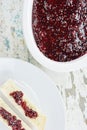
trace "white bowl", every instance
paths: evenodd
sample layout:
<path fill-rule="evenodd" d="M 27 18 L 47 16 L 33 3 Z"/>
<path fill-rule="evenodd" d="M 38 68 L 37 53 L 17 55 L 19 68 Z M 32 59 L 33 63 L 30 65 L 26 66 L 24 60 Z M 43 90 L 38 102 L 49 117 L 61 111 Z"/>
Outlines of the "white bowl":
<path fill-rule="evenodd" d="M 24 5 L 23 20 L 23 29 L 26 42 L 28 48 L 33 57 L 41 64 L 47 68 L 54 71 L 59 72 L 75 71 L 76 70 L 81 69 L 87 66 L 87 54 L 86 54 L 83 56 L 75 60 L 74 60 L 67 62 L 58 62 L 51 60 L 42 54 L 37 46 L 33 35 L 32 24 L 32 13 L 33 1 L 35 0 L 24 0 Z"/>

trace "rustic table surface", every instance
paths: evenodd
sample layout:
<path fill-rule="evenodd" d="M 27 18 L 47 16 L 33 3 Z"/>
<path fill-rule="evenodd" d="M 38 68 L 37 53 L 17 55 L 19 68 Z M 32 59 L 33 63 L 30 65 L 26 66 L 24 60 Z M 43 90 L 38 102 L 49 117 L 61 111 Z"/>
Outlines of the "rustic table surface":
<path fill-rule="evenodd" d="M 0 56 L 3 57 L 12 57 L 21 59 L 30 62 L 43 70 L 48 75 L 49 75 L 51 79 L 55 82 L 58 87 L 58 89 L 61 94 L 65 105 L 66 111 L 66 130 L 87 130 L 87 68 L 74 72 L 66 73 L 58 73 L 50 71 L 43 67 L 33 59 L 28 50 L 24 41 L 22 25 L 23 4 L 23 0 L 0 0 Z"/>

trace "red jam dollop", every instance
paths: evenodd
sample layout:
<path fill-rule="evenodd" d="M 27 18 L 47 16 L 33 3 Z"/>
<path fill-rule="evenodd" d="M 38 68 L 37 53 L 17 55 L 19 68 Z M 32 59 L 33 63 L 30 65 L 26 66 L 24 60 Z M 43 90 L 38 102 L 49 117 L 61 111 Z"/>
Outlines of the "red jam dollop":
<path fill-rule="evenodd" d="M 34 36 L 38 47 L 40 50 L 44 55 L 52 60 L 62 62 L 70 61 L 80 57 L 87 53 L 87 0 L 34 0 L 33 9 L 32 20 L 32 24 Z"/>
<path fill-rule="evenodd" d="M 31 118 L 37 118 L 38 117 L 38 113 L 37 112 L 33 110 L 28 107 L 25 101 L 23 101 L 23 93 L 20 91 L 17 91 L 10 93 L 10 96 L 12 96 L 17 104 L 18 104 L 19 106 L 20 104 L 23 109 L 25 113 L 25 115 Z"/>
<path fill-rule="evenodd" d="M 17 120 L 16 116 L 11 115 L 11 113 L 10 113 L 4 109 L 5 108 L 0 107 L 0 116 L 2 116 L 2 118 L 6 120 L 8 123 L 8 125 L 12 127 L 12 130 L 24 130 L 26 129 L 22 128 L 21 120 Z"/>

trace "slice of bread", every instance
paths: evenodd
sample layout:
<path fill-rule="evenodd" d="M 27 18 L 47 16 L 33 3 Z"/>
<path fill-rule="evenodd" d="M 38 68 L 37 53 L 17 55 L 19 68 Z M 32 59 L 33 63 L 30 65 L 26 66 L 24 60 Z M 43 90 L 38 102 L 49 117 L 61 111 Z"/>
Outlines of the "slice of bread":
<path fill-rule="evenodd" d="M 31 128 L 27 125 L 20 119 L 16 113 L 14 113 L 12 109 L 4 102 L 2 98 L 0 98 L 0 108 L 3 108 L 13 116 L 16 116 L 17 120 L 21 120 L 22 129 L 23 128 L 26 130 L 31 130 Z M 0 114 L 0 121 L 4 123 L 5 123 L 5 124 L 9 130 L 12 130 L 12 127 L 8 125 L 8 124 L 7 120 L 3 119 L 3 118 Z"/>
<path fill-rule="evenodd" d="M 2 85 L 0 89 L 1 91 L 4 95 L 11 103 L 23 116 L 27 119 L 27 121 L 33 125 L 34 125 L 34 127 L 38 130 L 44 130 L 45 129 L 46 117 L 43 113 L 42 115 L 42 112 L 30 101 L 28 97 L 25 97 L 27 96 L 23 93 L 24 94 L 23 97 L 23 101 L 25 101 L 26 102 L 28 107 L 33 110 L 37 112 L 38 114 L 37 118 L 33 119 L 35 118 L 30 118 L 26 116 L 25 117 L 25 113 L 22 107 L 16 103 L 13 97 L 9 95 L 11 94 L 9 93 L 12 93 L 16 91 L 21 91 L 19 87 L 18 88 L 18 84 L 17 86 L 13 80 L 9 80 L 3 85 Z"/>

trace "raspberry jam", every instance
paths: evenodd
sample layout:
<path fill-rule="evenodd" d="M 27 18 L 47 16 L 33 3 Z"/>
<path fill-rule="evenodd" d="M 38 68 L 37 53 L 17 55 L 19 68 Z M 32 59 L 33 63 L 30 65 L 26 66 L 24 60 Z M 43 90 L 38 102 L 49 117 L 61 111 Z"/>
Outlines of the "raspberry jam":
<path fill-rule="evenodd" d="M 33 33 L 38 47 L 43 54 L 47 57 L 55 61 L 64 62 L 73 60 L 82 56 L 87 53 L 87 0 L 34 0 L 32 17 L 32 21 Z"/>
<path fill-rule="evenodd" d="M 21 120 L 17 120 L 16 116 L 11 115 L 11 113 L 10 113 L 4 109 L 5 108 L 0 107 L 0 116 L 3 116 L 1 117 L 7 121 L 9 126 L 12 127 L 12 130 L 24 130 L 26 129 L 22 128 Z"/>
<path fill-rule="evenodd" d="M 12 93 L 10 93 L 10 96 L 12 96 L 17 104 L 18 104 L 19 106 L 20 104 L 23 109 L 25 113 L 25 115 L 31 118 L 37 118 L 38 117 L 38 113 L 37 112 L 33 110 L 28 107 L 25 101 L 23 101 L 23 93 L 20 91 L 16 91 Z"/>

